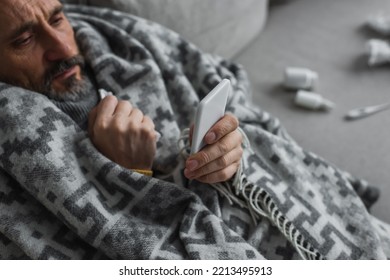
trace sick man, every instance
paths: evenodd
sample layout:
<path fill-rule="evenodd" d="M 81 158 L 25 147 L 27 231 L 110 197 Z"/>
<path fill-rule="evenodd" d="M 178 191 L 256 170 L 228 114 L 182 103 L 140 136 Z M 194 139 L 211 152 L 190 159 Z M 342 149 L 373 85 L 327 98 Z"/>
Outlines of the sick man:
<path fill-rule="evenodd" d="M 316 156 L 301 149 L 280 126 L 277 120 L 250 104 L 250 90 L 244 70 L 239 66 L 202 52 L 175 33 L 143 19 L 111 10 L 79 6 L 63 6 L 58 0 L 0 0 L 0 121 L 0 258 L 65 259 L 97 258 L 158 259 L 349 258 L 354 259 L 389 257 L 388 226 L 369 215 L 366 206 L 370 201 L 370 188 L 357 194 L 361 182 Z M 231 80 L 233 90 L 228 100 L 227 114 L 213 126 L 205 136 L 206 147 L 192 156 L 187 154 L 190 137 L 187 128 L 191 126 L 199 100 L 224 78 Z M 100 98 L 99 88 L 114 95 Z M 163 136 L 157 140 L 157 132 Z"/>

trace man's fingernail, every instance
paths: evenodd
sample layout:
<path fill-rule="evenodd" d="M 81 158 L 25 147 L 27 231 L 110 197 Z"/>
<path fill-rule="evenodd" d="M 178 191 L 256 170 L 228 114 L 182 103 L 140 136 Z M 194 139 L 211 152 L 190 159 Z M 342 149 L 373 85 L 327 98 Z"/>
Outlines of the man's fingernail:
<path fill-rule="evenodd" d="M 198 165 L 198 162 L 195 160 L 192 160 L 188 161 L 187 165 L 186 165 L 189 170 L 192 171 L 196 169 Z"/>
<path fill-rule="evenodd" d="M 207 143 L 211 143 L 215 141 L 216 139 L 217 138 L 215 133 L 213 132 L 208 133 L 205 138 L 205 139 Z"/>
<path fill-rule="evenodd" d="M 193 173 L 186 168 L 184 171 L 185 176 L 190 179 L 191 177 L 192 179 Z"/>

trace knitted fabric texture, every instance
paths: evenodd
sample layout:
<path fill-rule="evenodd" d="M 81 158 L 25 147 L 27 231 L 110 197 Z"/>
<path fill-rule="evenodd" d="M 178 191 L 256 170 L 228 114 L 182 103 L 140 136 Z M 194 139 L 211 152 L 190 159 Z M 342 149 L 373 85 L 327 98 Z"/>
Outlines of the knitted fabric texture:
<path fill-rule="evenodd" d="M 153 168 L 154 178 L 125 169 L 111 161 L 98 152 L 81 126 L 43 95 L 10 85 L 0 83 L 0 257 L 4 259 L 218 259 L 297 259 L 304 257 L 293 243 L 329 259 L 383 259 L 390 255 L 389 226 L 370 215 L 363 201 L 371 202 L 375 189 L 313 154 L 304 150 L 291 139 L 275 118 L 251 104 L 250 89 L 246 74 L 240 66 L 202 52 L 177 34 L 149 21 L 126 14 L 105 9 L 77 6 L 67 6 L 66 11 L 74 27 L 77 41 L 96 79 L 97 87 L 113 92 L 120 99 L 128 100 L 152 119 L 162 136 L 157 145 L 157 153 Z M 190 126 L 198 103 L 224 77 L 231 81 L 233 89 L 228 101 L 227 110 L 237 116 L 252 147 L 244 149 L 242 174 L 247 183 L 260 190 L 257 202 L 268 215 L 257 215 L 254 223 L 250 210 L 234 202 L 209 185 L 185 179 L 183 175 L 184 160 L 177 144 L 183 130 Z"/>

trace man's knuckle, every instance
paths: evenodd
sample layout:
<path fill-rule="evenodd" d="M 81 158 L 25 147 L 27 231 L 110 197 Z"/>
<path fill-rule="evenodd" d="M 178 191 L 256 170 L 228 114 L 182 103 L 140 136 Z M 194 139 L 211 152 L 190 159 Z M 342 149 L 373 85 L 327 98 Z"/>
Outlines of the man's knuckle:
<path fill-rule="evenodd" d="M 123 121 L 119 118 L 114 118 L 111 125 L 112 125 L 112 129 L 117 132 L 121 132 L 121 133 L 125 132 L 125 128 L 123 124 Z"/>
<path fill-rule="evenodd" d="M 240 159 L 242 158 L 244 151 L 244 150 L 240 145 L 238 148 L 238 155 Z"/>
<path fill-rule="evenodd" d="M 217 131 L 217 135 L 218 135 L 222 136 L 227 134 L 228 133 L 230 129 L 229 130 L 229 125 L 227 123 L 223 123 L 225 124 L 221 125 Z"/>
<path fill-rule="evenodd" d="M 151 129 L 144 125 L 140 125 L 139 127 L 138 125 L 138 132 L 141 137 L 146 140 L 148 140 L 154 137 L 153 132 Z"/>
<path fill-rule="evenodd" d="M 219 161 L 219 167 L 225 167 L 229 165 L 230 160 L 228 156 L 229 155 L 225 155 L 221 157 Z"/>
<path fill-rule="evenodd" d="M 200 163 L 205 164 L 209 162 L 210 161 L 210 157 L 208 153 L 204 151 L 200 151 L 202 152 L 199 152 L 198 157 L 198 161 L 199 159 Z"/>
<path fill-rule="evenodd" d="M 155 125 L 153 121 L 150 117 L 146 116 L 144 116 L 144 122 L 145 124 L 149 129 L 153 130 L 155 129 Z"/>
<path fill-rule="evenodd" d="M 222 180 L 226 180 L 230 178 L 230 172 L 228 168 L 224 169 L 220 171 L 220 176 Z"/>
<path fill-rule="evenodd" d="M 127 128 L 123 125 L 118 124 L 116 127 L 116 132 L 120 135 L 126 135 L 128 132 Z"/>
<path fill-rule="evenodd" d="M 135 106 L 132 110 L 132 113 L 136 113 L 137 114 L 142 113 L 141 110 L 140 110 L 136 107 Z"/>
<path fill-rule="evenodd" d="M 142 118 L 144 118 L 144 115 L 141 110 L 137 108 L 133 108 L 132 110 L 134 114 L 135 114 L 141 117 Z"/>
<path fill-rule="evenodd" d="M 232 125 L 235 129 L 238 128 L 239 124 L 239 121 L 237 117 L 233 115 L 231 115 L 232 119 L 231 117 L 232 123 Z"/>
<path fill-rule="evenodd" d="M 109 121 L 105 118 L 101 118 L 101 119 L 97 121 L 95 127 L 96 129 L 105 131 L 108 130 L 109 126 Z"/>
<path fill-rule="evenodd" d="M 218 147 L 219 147 L 219 152 L 222 154 L 227 154 L 225 153 L 229 152 L 229 146 L 227 142 L 225 141 L 221 141 Z"/>
<path fill-rule="evenodd" d="M 112 103 L 117 103 L 118 101 L 117 97 L 112 95 L 105 97 L 102 102 L 103 104 Z"/>
<path fill-rule="evenodd" d="M 145 115 L 143 116 L 144 122 L 150 123 L 151 122 L 152 122 L 151 118 L 149 116 Z"/>
<path fill-rule="evenodd" d="M 148 139 L 152 139 L 153 140 L 155 139 L 155 135 L 154 131 L 148 128 L 143 128 L 144 134 Z"/>
<path fill-rule="evenodd" d="M 118 100 L 118 105 L 120 105 L 126 107 L 130 106 L 130 103 L 128 101 L 124 100 L 120 100 L 119 102 Z"/>
<path fill-rule="evenodd" d="M 139 129 L 139 125 L 136 123 L 132 121 L 128 123 L 128 128 L 127 126 L 128 131 L 132 133 L 133 134 L 135 134 L 139 132 L 140 131 Z"/>

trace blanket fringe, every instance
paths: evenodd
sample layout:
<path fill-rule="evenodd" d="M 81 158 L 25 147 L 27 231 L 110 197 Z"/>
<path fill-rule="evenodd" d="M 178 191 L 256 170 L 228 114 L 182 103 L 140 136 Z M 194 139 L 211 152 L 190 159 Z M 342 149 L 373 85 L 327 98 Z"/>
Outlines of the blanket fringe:
<path fill-rule="evenodd" d="M 216 183 L 210 185 L 228 200 L 231 205 L 236 204 L 243 208 L 247 208 L 255 225 L 256 225 L 261 218 L 266 218 L 272 222 L 293 246 L 301 257 L 306 260 L 318 260 L 325 259 L 323 255 L 318 252 L 304 237 L 291 221 L 288 220 L 278 208 L 273 199 L 266 190 L 249 181 L 243 172 L 243 161 L 233 179 L 227 182 Z M 179 141 L 180 154 L 186 159 L 190 154 L 189 135 L 189 129 L 182 130 L 182 134 Z M 243 130 L 239 128 L 239 129 L 243 136 L 243 147 L 253 153 L 249 140 Z"/>

